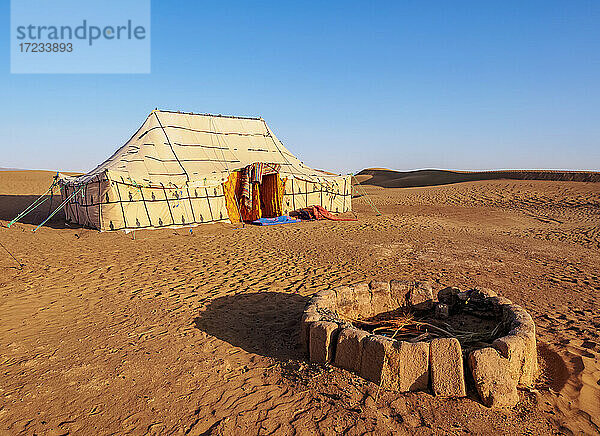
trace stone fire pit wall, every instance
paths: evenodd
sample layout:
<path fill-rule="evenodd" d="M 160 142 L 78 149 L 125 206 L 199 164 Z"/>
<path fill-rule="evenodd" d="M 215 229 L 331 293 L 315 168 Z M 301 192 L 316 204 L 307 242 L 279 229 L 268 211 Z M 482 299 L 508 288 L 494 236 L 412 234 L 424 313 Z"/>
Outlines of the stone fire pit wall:
<path fill-rule="evenodd" d="M 435 395 L 449 397 L 462 397 L 466 395 L 463 353 L 459 341 L 454 338 L 440 338 L 425 342 L 406 342 L 392 339 L 355 328 L 348 320 L 364 319 L 399 308 L 418 310 L 447 310 L 458 297 L 478 299 L 485 302 L 503 324 L 506 335 L 495 340 L 491 346 L 471 351 L 468 357 L 468 369 L 483 403 L 489 406 L 513 406 L 518 400 L 516 386 L 529 386 L 533 383 L 537 370 L 535 326 L 530 315 L 522 308 L 488 290 L 473 290 L 461 293 L 457 288 L 444 288 L 435 297 L 429 283 L 404 281 L 374 282 L 320 291 L 308 303 L 302 316 L 300 342 L 312 362 L 334 365 L 353 372 L 387 389 L 401 392 L 431 389 Z"/>

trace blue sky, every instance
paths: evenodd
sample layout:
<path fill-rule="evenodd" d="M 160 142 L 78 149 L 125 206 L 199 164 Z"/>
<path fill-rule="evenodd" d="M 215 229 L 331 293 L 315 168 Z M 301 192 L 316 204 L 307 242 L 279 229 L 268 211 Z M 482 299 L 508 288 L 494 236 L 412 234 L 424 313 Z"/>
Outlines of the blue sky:
<path fill-rule="evenodd" d="M 0 27 L 2 56 L 0 60 L 0 126 L 3 132 L 1 167 L 90 170 L 125 142 L 155 107 L 183 111 L 262 116 L 290 150 L 311 166 L 350 173 L 371 166 L 399 169 L 436 168 L 465 169 L 542 168 L 600 170 L 600 1 L 565 1 L 240 2 L 152 1 L 151 74 L 93 75 L 10 75 L 9 2 L 3 1 L 0 9 L 4 25 Z"/>

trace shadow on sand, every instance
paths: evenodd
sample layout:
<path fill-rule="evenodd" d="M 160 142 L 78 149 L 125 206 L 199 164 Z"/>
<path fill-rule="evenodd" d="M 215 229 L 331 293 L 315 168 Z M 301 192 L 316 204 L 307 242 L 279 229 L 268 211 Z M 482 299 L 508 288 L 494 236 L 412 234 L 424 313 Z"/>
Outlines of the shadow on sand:
<path fill-rule="evenodd" d="M 35 201 L 40 196 L 34 195 L 0 195 L 0 220 L 4 220 L 9 222 L 13 219 Z M 53 211 L 60 205 L 61 201 L 60 195 L 55 195 L 51 200 L 49 195 L 45 197 L 45 201 L 24 217 L 19 220 L 20 223 L 36 225 L 40 224 Z M 66 227 L 64 210 L 60 209 L 44 226 L 61 229 Z"/>
<path fill-rule="evenodd" d="M 364 169 L 356 175 L 361 184 L 392 188 L 434 186 L 474 181 L 508 179 L 513 180 L 535 180 L 558 181 L 600 182 L 600 172 L 582 171 L 525 170 L 508 170 L 471 172 L 461 171 L 437 170 L 433 169 L 410 171 L 405 172 L 385 169 Z"/>
<path fill-rule="evenodd" d="M 197 328 L 211 335 L 249 352 L 275 358 L 279 360 L 302 359 L 303 355 L 297 345 L 302 311 L 309 298 L 294 294 L 279 292 L 260 292 L 227 296 L 214 299 L 200 316 L 194 319 L 194 323 Z"/>

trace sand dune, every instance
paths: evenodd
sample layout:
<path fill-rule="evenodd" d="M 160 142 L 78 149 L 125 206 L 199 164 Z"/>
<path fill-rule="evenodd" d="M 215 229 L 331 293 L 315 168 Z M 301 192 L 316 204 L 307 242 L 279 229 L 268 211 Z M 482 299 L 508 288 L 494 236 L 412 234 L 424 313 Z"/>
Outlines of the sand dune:
<path fill-rule="evenodd" d="M 53 173 L 1 173 L 0 178 L 0 242 L 26 265 L 21 269 L 3 250 L 0 254 L 0 434 L 327 434 L 592 434 L 600 432 L 600 324 L 598 317 L 600 282 L 600 184 L 568 181 L 489 180 L 430 187 L 399 189 L 368 186 L 364 188 L 382 215 L 377 217 L 363 195 L 354 199 L 358 222 L 315 222 L 269 227 L 206 225 L 193 229 L 142 231 L 127 235 L 66 227 L 59 221 L 32 234 L 33 226 L 46 211 L 8 229 L 4 226 L 28 200 L 46 191 Z M 439 288 L 449 285 L 462 287 L 489 286 L 531 312 L 537 326 L 541 374 L 535 389 L 520 391 L 521 403 L 511 410 L 491 410 L 481 405 L 471 385 L 467 399 L 444 400 L 427 393 L 399 394 L 385 391 L 343 370 L 309 364 L 296 345 L 300 313 L 309 296 L 318 290 L 370 279 L 429 278 Z"/>
<path fill-rule="evenodd" d="M 510 170 L 467 172 L 429 169 L 404 172 L 380 168 L 369 168 L 363 170 L 356 175 L 358 181 L 365 184 L 386 187 L 408 187 L 431 186 L 457 183 L 461 182 L 506 179 L 515 180 L 576 181 L 581 182 L 600 182 L 600 172 L 572 171 L 532 170 Z"/>

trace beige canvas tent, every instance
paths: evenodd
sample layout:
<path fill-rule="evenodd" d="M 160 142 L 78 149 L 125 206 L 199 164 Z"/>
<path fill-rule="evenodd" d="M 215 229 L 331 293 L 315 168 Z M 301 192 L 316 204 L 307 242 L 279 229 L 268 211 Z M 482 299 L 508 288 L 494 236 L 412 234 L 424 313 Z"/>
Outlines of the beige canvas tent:
<path fill-rule="evenodd" d="M 262 118 L 248 118 L 154 110 L 131 139 L 108 159 L 89 173 L 78 177 L 58 175 L 67 221 L 105 231 L 187 226 L 218 222 L 234 222 L 284 214 L 311 205 L 319 205 L 333 212 L 345 212 L 351 210 L 351 176 L 340 176 L 307 167 L 284 147 Z"/>

